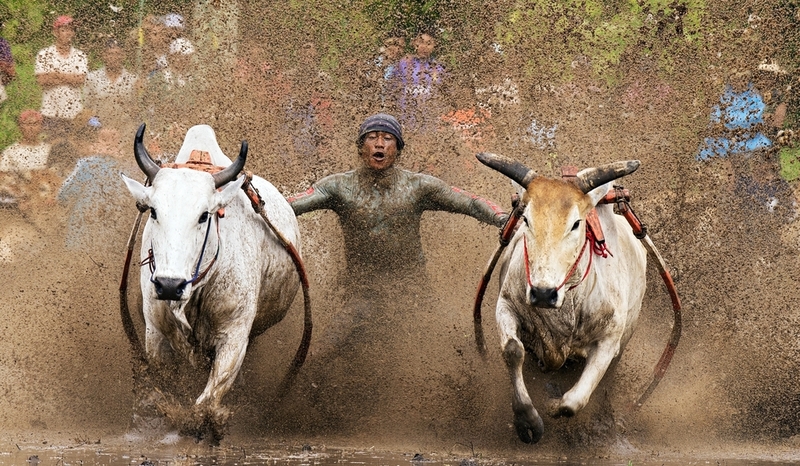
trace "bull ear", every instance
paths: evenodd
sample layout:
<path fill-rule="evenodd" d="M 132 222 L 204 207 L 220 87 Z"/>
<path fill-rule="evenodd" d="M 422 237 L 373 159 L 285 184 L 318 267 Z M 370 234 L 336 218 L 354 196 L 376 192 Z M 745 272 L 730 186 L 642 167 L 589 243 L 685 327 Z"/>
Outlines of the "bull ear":
<path fill-rule="evenodd" d="M 132 179 L 128 177 L 123 174 L 120 174 L 126 186 L 136 201 L 140 204 L 145 206 L 149 205 L 149 193 L 152 188 L 146 187 L 137 181 Z"/>
<path fill-rule="evenodd" d="M 533 170 L 525 166 L 521 163 L 512 159 L 497 154 L 489 153 L 477 153 L 476 158 L 483 164 L 503 174 L 522 186 L 526 190 L 529 184 L 537 175 Z"/>
<path fill-rule="evenodd" d="M 216 211 L 228 205 L 239 193 L 246 178 L 245 176 L 241 176 L 236 180 L 227 184 L 221 191 L 215 192 L 214 200 L 215 204 L 212 211 Z"/>
<path fill-rule="evenodd" d="M 637 170 L 640 165 L 640 161 L 636 160 L 630 160 L 611 163 L 595 168 L 590 168 L 583 170 L 577 174 L 577 180 L 576 184 L 582 192 L 588 193 L 598 187 L 623 176 L 630 174 Z"/>

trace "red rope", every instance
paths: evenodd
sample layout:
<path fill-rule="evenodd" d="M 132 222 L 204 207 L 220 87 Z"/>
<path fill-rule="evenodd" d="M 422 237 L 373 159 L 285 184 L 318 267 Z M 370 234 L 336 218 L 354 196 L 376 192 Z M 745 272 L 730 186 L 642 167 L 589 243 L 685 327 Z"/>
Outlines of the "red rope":
<path fill-rule="evenodd" d="M 591 248 L 592 252 L 589 256 L 589 262 L 585 271 L 580 281 L 566 290 L 571 291 L 582 283 L 588 275 L 593 261 L 593 255 L 597 255 L 606 258 L 610 255 L 613 257 L 613 255 L 604 242 L 597 242 L 594 234 L 590 228 L 586 228 L 586 238 L 582 248 L 576 260 L 571 267 L 563 281 L 555 290 L 561 289 L 575 272 L 582 257 L 586 249 L 587 245 L 591 244 Z M 525 257 L 525 267 L 527 284 L 532 287 L 533 286 L 531 277 L 526 236 L 523 235 L 523 246 Z"/>

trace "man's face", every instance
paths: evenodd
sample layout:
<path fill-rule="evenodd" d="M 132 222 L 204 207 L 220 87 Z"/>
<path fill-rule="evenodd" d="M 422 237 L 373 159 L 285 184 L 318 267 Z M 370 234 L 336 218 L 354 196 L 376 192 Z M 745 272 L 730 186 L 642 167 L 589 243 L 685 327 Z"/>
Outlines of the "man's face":
<path fill-rule="evenodd" d="M 60 45 L 70 45 L 75 33 L 73 27 L 70 25 L 64 25 L 54 29 L 54 35 L 56 39 L 56 43 Z"/>
<path fill-rule="evenodd" d="M 23 140 L 28 143 L 38 143 L 38 137 L 42 130 L 42 124 L 41 120 L 37 120 L 33 121 L 29 120 L 20 122 L 19 127 L 23 137 Z"/>
<path fill-rule="evenodd" d="M 109 70 L 117 71 L 121 69 L 123 64 L 124 56 L 124 51 L 119 47 L 110 47 L 105 50 L 103 58 L 105 65 Z"/>
<path fill-rule="evenodd" d="M 431 36 L 427 34 L 421 34 L 415 39 L 413 44 L 415 48 L 416 54 L 419 58 L 426 58 L 430 57 L 433 51 L 436 44 L 435 39 Z"/>
<path fill-rule="evenodd" d="M 378 131 L 368 133 L 365 137 L 360 150 L 360 156 L 365 166 L 377 171 L 381 171 L 392 167 L 395 163 L 398 152 L 396 138 L 390 133 Z"/>
<path fill-rule="evenodd" d="M 390 60 L 395 60 L 399 59 L 403 51 L 402 46 L 402 39 L 398 38 L 391 38 L 386 40 L 384 44 L 386 57 Z"/>

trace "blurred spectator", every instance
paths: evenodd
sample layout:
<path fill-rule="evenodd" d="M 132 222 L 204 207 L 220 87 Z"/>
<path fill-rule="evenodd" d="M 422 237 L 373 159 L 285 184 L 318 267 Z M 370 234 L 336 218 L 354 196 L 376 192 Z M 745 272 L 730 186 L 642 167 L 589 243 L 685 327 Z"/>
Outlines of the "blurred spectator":
<path fill-rule="evenodd" d="M 446 75 L 444 66 L 437 62 L 432 55 L 437 44 L 436 38 L 431 33 L 423 32 L 415 37 L 411 44 L 415 51 L 414 55 L 402 58 L 397 64 L 390 77 L 390 87 L 395 98 L 400 121 L 408 131 L 427 132 L 435 131 L 437 124 L 436 115 L 442 114 L 436 108 L 437 101 Z"/>
<path fill-rule="evenodd" d="M 187 39 L 180 37 L 171 42 L 168 51 L 168 66 L 149 76 L 145 85 L 144 98 L 146 113 L 145 118 L 151 137 L 152 153 L 157 154 L 161 152 L 173 153 L 177 151 L 187 130 L 192 125 L 202 123 L 203 113 L 196 105 L 198 96 L 201 95 L 201 80 L 195 77 L 195 49 L 192 43 Z"/>
<path fill-rule="evenodd" d="M 0 104 L 7 99 L 7 93 L 5 88 L 16 76 L 16 72 L 14 60 L 12 54 L 10 45 L 4 38 L 0 37 Z"/>
<path fill-rule="evenodd" d="M 162 18 L 152 14 L 146 16 L 142 21 L 140 33 L 138 38 L 139 46 L 141 47 L 143 76 L 149 76 L 167 66 L 167 58 L 166 58 L 170 40 L 163 22 Z"/>
<path fill-rule="evenodd" d="M 99 69 L 88 73 L 84 89 L 85 106 L 93 112 L 104 124 L 120 128 L 127 127 L 132 121 L 131 115 L 134 109 L 134 89 L 138 78 L 124 68 L 125 52 L 116 40 L 107 41 L 103 54 L 104 66 Z"/>
<path fill-rule="evenodd" d="M 291 83 L 292 91 L 286 112 L 288 124 L 287 133 L 293 136 L 293 148 L 298 161 L 305 165 L 302 169 L 307 170 L 328 153 L 333 132 L 333 120 L 331 92 L 331 77 L 320 69 L 320 62 L 316 46 L 313 42 L 305 42 L 297 52 L 297 67 L 286 72 Z"/>
<path fill-rule="evenodd" d="M 41 139 L 42 127 L 42 115 L 37 110 L 25 110 L 19 115 L 18 122 L 22 135 L 22 139 L 3 150 L 0 160 L 0 197 L 4 205 L 16 205 L 23 208 L 33 205 L 52 203 L 55 192 L 55 187 L 60 183 L 60 179 L 48 167 L 51 149 L 51 145 Z"/>
<path fill-rule="evenodd" d="M 120 250 L 128 227 L 126 214 L 136 215 L 128 200 L 127 190 L 120 176 L 121 171 L 132 177 L 137 171 L 132 156 L 126 159 L 122 140 L 118 130 L 106 127 L 91 129 L 91 140 L 81 148 L 81 152 L 86 156 L 78 160 L 73 171 L 67 177 L 58 193 L 58 202 L 69 210 L 66 228 L 66 248 L 91 252 Z"/>
<path fill-rule="evenodd" d="M 185 28 L 184 19 L 182 15 L 175 13 L 170 13 L 162 16 L 150 15 L 145 17 L 142 23 L 142 36 L 138 39 L 143 50 L 144 72 L 144 76 L 150 76 L 166 68 L 168 64 L 169 47 L 172 42 L 183 34 Z"/>
<path fill-rule="evenodd" d="M 83 110 L 82 90 L 88 71 L 88 62 L 86 54 L 72 46 L 72 41 L 75 34 L 73 26 L 73 19 L 69 16 L 60 16 L 53 22 L 53 33 L 55 37 L 55 44 L 39 51 L 36 58 L 34 70 L 38 84 L 42 87 L 42 103 L 41 112 L 44 118 L 44 128 L 51 138 L 58 138 L 66 136 L 69 130 L 71 120 Z"/>
<path fill-rule="evenodd" d="M 380 84 L 381 104 L 382 108 L 386 108 L 386 97 L 389 90 L 389 83 L 395 73 L 396 66 L 403 54 L 405 47 L 405 38 L 397 34 L 388 37 L 384 42 L 379 55 L 374 62 L 378 72 L 378 80 Z"/>
<path fill-rule="evenodd" d="M 700 161 L 709 162 L 715 159 L 723 159 L 733 172 L 730 189 L 738 201 L 746 205 L 742 210 L 748 212 L 748 218 L 757 223 L 764 221 L 758 218 L 757 212 L 773 214 L 783 222 L 795 217 L 795 201 L 791 189 L 781 171 L 781 158 L 773 155 L 778 152 L 776 137 L 779 129 L 783 126 L 786 110 L 780 99 L 785 72 L 778 69 L 757 69 L 753 72 L 734 73 L 726 84 L 718 104 L 713 107 L 710 118 L 710 135 L 704 138 L 695 157 Z M 754 204 L 761 209 L 753 209 Z"/>
<path fill-rule="evenodd" d="M 199 0 L 193 2 L 194 6 L 192 14 L 192 37 L 197 50 L 199 60 L 203 65 L 202 71 L 205 77 L 215 76 L 216 79 L 231 80 L 238 53 L 239 41 L 238 29 L 239 17 L 239 9 L 237 0 Z"/>
<path fill-rule="evenodd" d="M 170 43 L 168 59 L 168 65 L 163 71 L 163 78 L 169 89 L 181 88 L 195 80 L 194 75 L 194 60 L 195 48 L 189 40 L 184 38 L 176 38 Z"/>
<path fill-rule="evenodd" d="M 18 123 L 22 136 L 21 141 L 13 144 L 4 150 L 0 159 L 0 171 L 6 172 L 11 171 L 24 171 L 42 169 L 46 168 L 50 151 L 50 144 L 42 140 L 41 136 L 43 119 L 41 113 L 35 110 L 25 110 L 19 116 Z"/>

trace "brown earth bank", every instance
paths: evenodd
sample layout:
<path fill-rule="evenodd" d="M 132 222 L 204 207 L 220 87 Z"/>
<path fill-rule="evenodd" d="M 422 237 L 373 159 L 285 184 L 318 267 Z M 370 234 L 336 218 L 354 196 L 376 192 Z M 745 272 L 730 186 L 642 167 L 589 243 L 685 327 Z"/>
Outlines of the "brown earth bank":
<path fill-rule="evenodd" d="M 274 444 L 293 452 L 308 443 L 314 451 L 330 449 L 385 451 L 484 461 L 526 462 L 581 458 L 589 462 L 609 459 L 649 463 L 721 459 L 796 462 L 800 445 L 800 312 L 796 303 L 800 236 L 791 183 L 772 211 L 759 196 L 736 184 L 748 175 L 769 182 L 779 178 L 775 151 L 701 162 L 695 159 L 702 136 L 714 133 L 708 118 L 727 78 L 757 63 L 759 44 L 750 44 L 737 56 L 735 44 L 713 43 L 729 61 L 706 69 L 680 59 L 686 69 L 663 78 L 650 57 L 623 57 L 624 80 L 612 85 L 577 73 L 572 81 L 548 83 L 521 73 L 521 106 L 493 112 L 494 134 L 481 140 L 479 148 L 517 158 L 543 174 L 556 177 L 562 165 L 592 166 L 624 159 L 641 159 L 641 169 L 620 182 L 633 193 L 633 204 L 672 271 L 683 303 L 683 337 L 666 375 L 645 405 L 633 414 L 625 410 L 646 388 L 672 326 L 671 303 L 652 264 L 639 326 L 616 366 L 608 373 L 586 409 L 570 420 L 545 418 L 545 435 L 538 445 L 521 444 L 512 425 L 510 383 L 500 354 L 494 315 L 497 281 L 491 283 L 482 308 L 488 352 L 484 358 L 475 349 L 471 311 L 477 283 L 497 242 L 497 230 L 449 213 L 427 213 L 423 218 L 423 243 L 428 260 L 426 289 L 387 292 L 356 334 L 347 334 L 352 311 L 344 305 L 349 292 L 338 285 L 344 269 L 343 241 L 337 220 L 329 211 L 300 217 L 303 252 L 311 280 L 315 330 L 310 355 L 286 393 L 278 393 L 302 334 L 302 297 L 299 293 L 287 318 L 252 342 L 238 381 L 225 400 L 233 410 L 227 435 L 216 449 L 184 439 L 164 448 L 210 457 L 215 453 Z M 132 200 L 104 207 L 91 235 L 78 246 L 64 247 L 68 209 L 52 204 L 28 211 L 0 209 L 0 426 L 2 451 L 98 446 L 145 455 L 169 439 L 170 428 L 131 435 L 135 375 L 119 314 L 118 292 L 127 237 L 137 212 Z M 249 169 L 273 182 L 284 194 L 299 192 L 324 175 L 358 166 L 353 142 L 358 122 L 381 107 L 375 99 L 341 92 L 332 96 L 334 125 L 323 151 L 308 157 L 293 151 L 297 135 L 281 123 L 282 113 L 256 83 L 209 94 L 209 109 L 189 123 L 211 123 L 226 154 L 235 154 L 241 138 L 250 140 Z M 432 174 L 509 208 L 513 189 L 507 179 L 474 161 L 475 142 L 462 140 L 454 129 L 442 125 L 434 134 L 407 133 L 400 166 Z M 535 405 L 541 408 L 552 390 L 567 390 L 580 372 L 581 362 L 570 362 L 560 373 L 543 374 L 529 361 L 525 377 Z M 524 133 L 533 119 L 558 126 L 553 145 L 540 147 Z M 186 404 L 200 392 L 205 376 L 178 379 Z M 137 269 L 133 271 L 128 298 L 133 309 L 139 309 Z M 453 108 L 473 104 L 454 91 Z M 288 51 L 276 63 L 292 62 Z"/>

